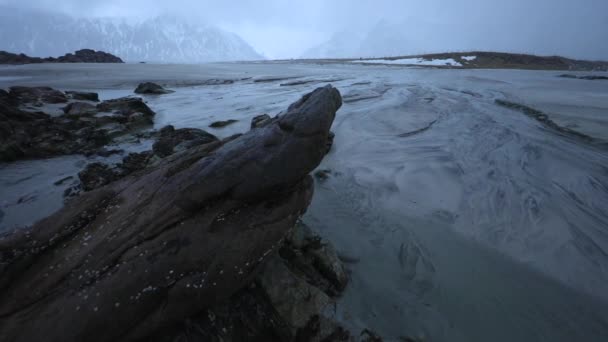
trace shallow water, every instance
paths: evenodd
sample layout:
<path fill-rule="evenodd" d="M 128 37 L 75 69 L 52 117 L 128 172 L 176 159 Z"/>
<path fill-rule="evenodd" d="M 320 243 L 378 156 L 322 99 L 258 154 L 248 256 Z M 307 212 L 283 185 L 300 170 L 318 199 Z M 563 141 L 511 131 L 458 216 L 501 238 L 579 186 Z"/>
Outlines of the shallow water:
<path fill-rule="evenodd" d="M 139 81 L 157 81 L 177 91 L 170 95 L 144 97 L 157 114 L 155 126 L 198 127 L 222 137 L 248 130 L 251 117 L 263 113 L 276 114 L 305 93 L 329 81 L 341 91 L 345 103 L 334 122 L 335 146 L 320 167 L 334 171 L 328 181 L 318 182 L 314 200 L 304 220 L 335 244 L 341 253 L 358 262 L 348 264 L 353 280 L 335 309 L 346 324 L 354 328 L 371 327 L 392 341 L 401 336 L 421 336 L 431 341 L 608 341 L 608 149 L 553 130 L 521 113 L 495 105 L 494 99 L 506 99 L 545 111 L 556 124 L 575 129 L 602 142 L 608 141 L 608 82 L 557 78 L 558 72 L 502 70 L 442 70 L 376 66 L 272 64 L 231 64 L 191 66 L 117 65 L 49 65 L 0 68 L 0 87 L 15 85 L 48 85 L 66 90 L 79 89 L 99 91 L 102 99 L 130 95 Z M 65 157 L 0 166 L 2 190 L 0 194 L 0 230 L 15 224 L 27 224 L 58 209 L 54 179 L 76 174 L 85 157 Z M 237 118 L 237 123 L 222 129 L 210 129 L 210 122 Z M 216 78 L 236 80 L 233 84 L 206 86 L 199 83 Z M 38 200 L 14 203 L 34 190 L 38 191 Z M 254 82 L 266 77 L 295 79 L 270 82 Z M 310 81 L 300 85 L 280 86 L 293 81 Z"/>

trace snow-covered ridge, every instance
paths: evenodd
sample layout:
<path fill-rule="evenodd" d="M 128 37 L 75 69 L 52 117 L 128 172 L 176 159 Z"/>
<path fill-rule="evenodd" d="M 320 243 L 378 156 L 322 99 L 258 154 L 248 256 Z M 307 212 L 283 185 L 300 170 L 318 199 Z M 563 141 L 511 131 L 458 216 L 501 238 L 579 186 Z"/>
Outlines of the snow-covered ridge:
<path fill-rule="evenodd" d="M 194 63 L 216 61 L 253 60 L 264 59 L 250 45 L 237 35 L 209 25 L 190 23 L 175 17 L 165 16 L 140 21 L 112 18 L 75 18 L 64 15 L 39 11 L 32 11 L 9 8 L 0 6 L 0 50 L 40 57 L 57 56 L 84 48 L 99 50 L 111 53 L 131 62 L 145 61 L 171 63 Z"/>

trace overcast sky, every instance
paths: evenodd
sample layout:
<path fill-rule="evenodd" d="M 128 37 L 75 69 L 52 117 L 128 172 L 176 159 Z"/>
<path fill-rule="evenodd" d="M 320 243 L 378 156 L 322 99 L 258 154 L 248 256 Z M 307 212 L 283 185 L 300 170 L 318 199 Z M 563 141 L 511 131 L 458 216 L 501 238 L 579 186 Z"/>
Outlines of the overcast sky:
<path fill-rule="evenodd" d="M 299 57 L 308 48 L 328 40 L 336 32 L 345 31 L 358 32 L 364 35 L 379 22 L 389 23 L 393 34 L 404 34 L 412 44 L 412 49 L 421 52 L 434 52 L 443 48 L 453 50 L 486 49 L 547 54 L 552 53 L 582 58 L 608 59 L 608 0 L 356 0 L 127 0 L 0 0 L 0 4 L 55 10 L 78 16 L 129 16 L 143 18 L 168 13 L 186 16 L 222 27 L 240 35 L 260 52 L 271 58 Z"/>

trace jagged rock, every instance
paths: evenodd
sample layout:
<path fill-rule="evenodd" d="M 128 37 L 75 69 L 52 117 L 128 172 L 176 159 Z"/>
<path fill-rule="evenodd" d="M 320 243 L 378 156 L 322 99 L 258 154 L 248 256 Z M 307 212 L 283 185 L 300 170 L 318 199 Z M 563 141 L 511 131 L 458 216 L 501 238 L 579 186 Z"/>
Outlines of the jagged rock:
<path fill-rule="evenodd" d="M 9 96 L 13 97 L 20 103 L 40 103 L 38 102 L 54 104 L 59 103 L 66 103 L 68 100 L 65 94 L 62 92 L 49 87 L 32 87 L 14 86 L 10 88 Z"/>
<path fill-rule="evenodd" d="M 62 109 L 66 115 L 80 116 L 93 115 L 97 113 L 97 109 L 94 105 L 84 102 L 72 102 Z"/>
<path fill-rule="evenodd" d="M 325 87 L 305 96 L 269 125 L 230 140 L 202 145 L 169 157 L 151 169 L 123 179 L 69 201 L 64 208 L 28 229 L 15 231 L 0 240 L 0 341 L 94 341 L 146 339 L 226 300 L 248 285 L 258 272 L 258 266 L 279 246 L 311 201 L 313 186 L 309 173 L 317 167 L 325 154 L 325 143 L 336 112 L 341 104 L 340 94 L 333 87 Z"/>
<path fill-rule="evenodd" d="M 143 101 L 141 98 L 123 97 L 124 98 L 115 99 L 102 102 L 97 105 L 97 109 L 101 112 L 113 113 L 114 117 L 108 118 L 112 121 L 117 121 L 118 123 L 125 124 L 130 129 L 138 128 L 144 126 L 149 126 L 153 124 L 153 117 L 155 116 L 155 112 L 150 109 Z"/>
<path fill-rule="evenodd" d="M 264 114 L 256 116 L 252 119 L 251 125 L 251 129 L 262 127 L 263 127 L 269 123 L 270 123 L 272 119 L 271 118 L 268 114 Z"/>
<path fill-rule="evenodd" d="M 66 91 L 66 94 L 70 99 L 82 101 L 86 101 L 99 102 L 99 96 L 97 93 L 91 92 L 70 91 Z"/>
<path fill-rule="evenodd" d="M 149 163 L 153 156 L 153 152 L 147 151 L 146 152 L 136 153 L 131 153 L 124 158 L 120 166 L 123 175 L 127 175 L 137 171 L 142 170 L 148 167 Z"/>
<path fill-rule="evenodd" d="M 41 112 L 27 112 L 19 109 L 17 105 L 22 99 L 26 101 L 35 100 L 47 96 L 55 97 L 56 91 L 49 88 L 34 90 L 30 88 L 22 89 L 18 88 L 8 94 L 0 94 L 0 161 L 12 161 L 24 158 L 38 158 L 64 154 L 85 153 L 95 150 L 109 143 L 110 138 L 104 130 L 97 129 L 95 123 L 79 120 L 75 120 L 64 116 L 60 117 L 53 117 Z"/>
<path fill-rule="evenodd" d="M 168 90 L 157 84 L 150 82 L 146 82 L 138 85 L 134 92 L 138 94 L 144 94 L 159 95 L 172 93 L 175 91 L 169 90 Z"/>
<path fill-rule="evenodd" d="M 170 125 L 160 129 L 160 136 L 153 146 L 153 150 L 155 154 L 162 158 L 183 150 L 212 142 L 217 141 L 217 137 L 200 129 L 187 128 L 177 129 Z"/>
<path fill-rule="evenodd" d="M 329 153 L 331 150 L 332 149 L 335 137 L 335 134 L 332 132 L 330 132 L 326 145 L 326 153 Z"/>
<path fill-rule="evenodd" d="M 314 264 L 321 274 L 331 281 L 332 283 L 339 292 L 343 291 L 348 283 L 348 276 L 344 267 L 335 250 L 331 244 L 327 243 L 317 249 L 312 249 L 308 252 L 314 257 Z"/>
<path fill-rule="evenodd" d="M 83 171 L 79 172 L 78 176 L 80 180 L 82 188 L 86 191 L 90 191 L 98 188 L 108 184 L 119 178 L 119 174 L 108 166 L 108 165 L 100 163 L 92 163 L 87 165 L 87 166 Z"/>
<path fill-rule="evenodd" d="M 296 336 L 300 330 L 306 329 L 310 321 L 324 311 L 331 302 L 330 297 L 318 288 L 309 284 L 291 272 L 279 256 L 275 256 L 267 262 L 260 274 L 259 282 L 261 286 L 273 307 L 281 318 L 288 326 L 290 336 Z"/>
<path fill-rule="evenodd" d="M 229 120 L 219 121 L 213 122 L 213 123 L 209 125 L 209 127 L 214 128 L 220 128 L 225 127 L 234 123 L 238 122 L 238 120 L 230 119 Z"/>

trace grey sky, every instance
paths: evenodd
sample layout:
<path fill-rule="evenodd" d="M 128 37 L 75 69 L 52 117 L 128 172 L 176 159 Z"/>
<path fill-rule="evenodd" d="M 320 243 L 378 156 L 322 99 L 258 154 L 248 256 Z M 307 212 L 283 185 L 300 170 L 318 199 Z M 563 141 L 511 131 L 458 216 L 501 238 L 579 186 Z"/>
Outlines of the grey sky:
<path fill-rule="evenodd" d="M 345 30 L 364 34 L 379 22 L 389 23 L 394 35 L 402 33 L 412 42 L 411 50 L 417 52 L 433 52 L 443 50 L 487 49 L 548 54 L 559 54 L 579 58 L 608 59 L 608 0 L 462 0 L 458 1 L 438 0 L 229 0 L 206 1 L 202 0 L 16 0 L 0 0 L 0 4 L 55 10 L 78 16 L 124 16 L 147 17 L 165 13 L 177 14 L 214 24 L 239 34 L 249 42 L 259 51 L 272 58 L 297 57 L 308 48 L 326 41 L 336 32 Z"/>

